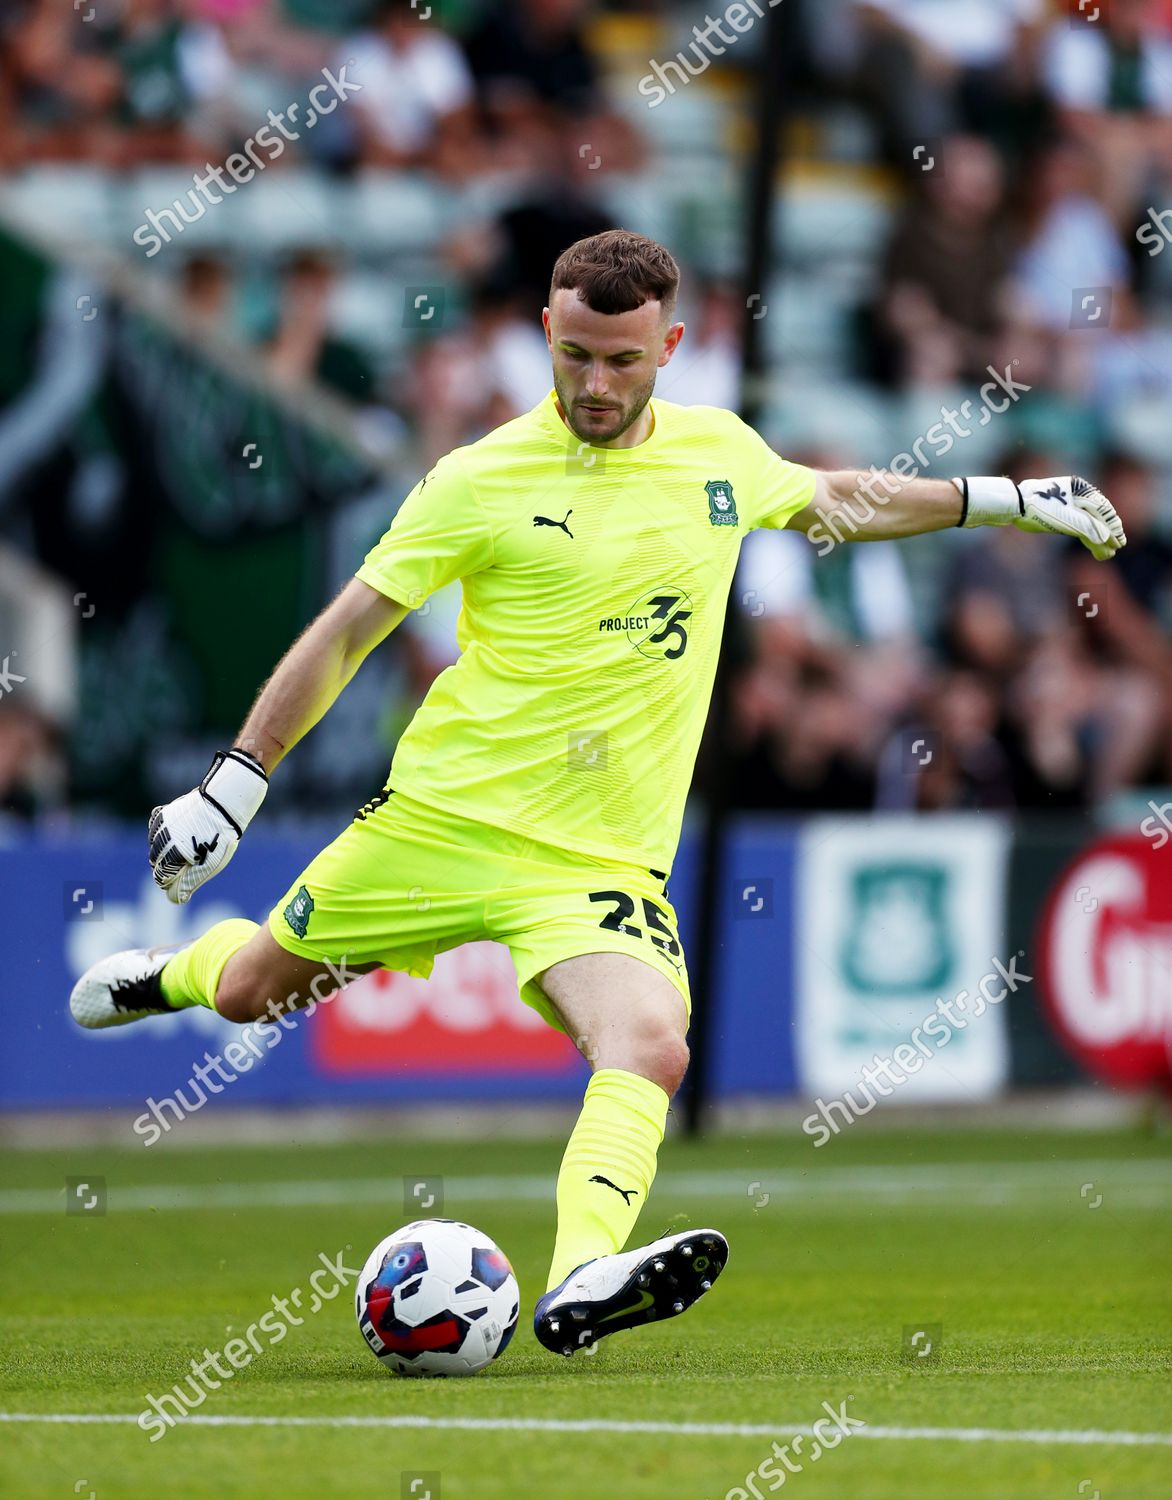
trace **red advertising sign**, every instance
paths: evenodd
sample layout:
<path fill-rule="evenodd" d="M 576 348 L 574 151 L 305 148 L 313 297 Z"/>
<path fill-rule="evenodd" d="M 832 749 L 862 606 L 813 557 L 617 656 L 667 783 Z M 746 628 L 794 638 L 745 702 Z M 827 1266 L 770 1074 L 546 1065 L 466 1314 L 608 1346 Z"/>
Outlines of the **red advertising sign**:
<path fill-rule="evenodd" d="M 1172 1041 L 1172 857 L 1155 844 L 1139 836 L 1106 837 L 1083 850 L 1057 882 L 1044 909 L 1037 939 L 1039 975 L 1047 1008 L 1060 1038 L 1093 1075 L 1115 1085 L 1134 1086 L 1172 1081 L 1169 1046 Z"/>
<path fill-rule="evenodd" d="M 383 1074 L 407 1070 L 427 1072 L 552 1072 L 561 1075 L 574 1067 L 578 1054 L 567 1037 L 551 1027 L 519 998 L 515 972 L 507 949 L 495 943 L 475 942 L 439 956 L 429 981 L 381 970 L 357 980 L 319 1010 L 309 1033 L 314 1063 L 330 1075 Z"/>

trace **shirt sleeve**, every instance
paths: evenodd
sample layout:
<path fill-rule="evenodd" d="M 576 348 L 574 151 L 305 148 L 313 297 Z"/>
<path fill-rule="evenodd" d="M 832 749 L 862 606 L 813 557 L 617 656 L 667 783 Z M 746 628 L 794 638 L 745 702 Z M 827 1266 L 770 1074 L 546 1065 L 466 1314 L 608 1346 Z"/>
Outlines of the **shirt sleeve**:
<path fill-rule="evenodd" d="M 812 501 L 816 486 L 816 472 L 803 465 L 786 460 L 775 453 L 758 435 L 757 440 L 760 445 L 762 465 L 756 495 L 757 502 L 754 526 L 764 528 L 783 529 L 794 516 Z"/>
<path fill-rule="evenodd" d="M 411 609 L 419 608 L 432 593 L 453 581 L 490 567 L 494 556 L 491 526 L 456 455 L 448 455 L 412 490 L 401 505 L 388 531 L 367 555 L 356 576 L 386 596 Z"/>

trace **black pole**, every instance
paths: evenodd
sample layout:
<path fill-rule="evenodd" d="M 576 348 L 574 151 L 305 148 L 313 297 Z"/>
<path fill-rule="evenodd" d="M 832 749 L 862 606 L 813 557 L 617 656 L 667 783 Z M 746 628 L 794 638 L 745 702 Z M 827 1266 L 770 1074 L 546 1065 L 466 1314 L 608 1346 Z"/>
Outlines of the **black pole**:
<path fill-rule="evenodd" d="M 775 186 L 781 158 L 784 131 L 790 110 L 800 0 L 783 0 L 766 12 L 767 37 L 759 58 L 756 91 L 757 138 L 747 177 L 746 230 L 747 251 L 743 291 L 741 416 L 753 426 L 759 421 L 766 362 L 763 336 L 767 305 L 765 290 L 772 269 Z M 727 601 L 724 636 L 714 686 L 707 741 L 707 789 L 698 898 L 698 923 L 691 964 L 693 1005 L 690 1032 L 692 1062 L 684 1085 L 683 1120 L 688 1135 L 699 1134 L 711 1089 L 713 1044 L 711 1021 L 722 956 L 720 934 L 727 904 L 723 863 L 729 807 L 729 740 L 730 672 L 729 643 L 737 612 L 734 586 Z"/>

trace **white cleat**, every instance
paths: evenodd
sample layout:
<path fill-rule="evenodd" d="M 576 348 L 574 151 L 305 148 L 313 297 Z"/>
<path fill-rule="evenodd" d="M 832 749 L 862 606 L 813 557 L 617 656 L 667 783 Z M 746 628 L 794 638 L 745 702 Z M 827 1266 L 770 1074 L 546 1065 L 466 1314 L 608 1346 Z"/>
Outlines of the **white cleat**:
<path fill-rule="evenodd" d="M 87 1029 L 100 1029 L 127 1024 L 154 1015 L 176 1013 L 162 995 L 160 976 L 165 965 L 183 945 L 176 946 L 126 950 L 99 961 L 88 970 L 75 985 L 70 998 L 70 1011 L 77 1024 Z"/>
<path fill-rule="evenodd" d="M 533 1323 L 538 1341 L 553 1352 L 569 1355 L 609 1334 L 681 1314 L 709 1289 L 728 1261 L 728 1243 L 715 1229 L 699 1229 L 669 1235 L 647 1246 L 589 1261 L 537 1301 Z M 573 1334 L 562 1330 L 567 1320 L 573 1324 Z"/>

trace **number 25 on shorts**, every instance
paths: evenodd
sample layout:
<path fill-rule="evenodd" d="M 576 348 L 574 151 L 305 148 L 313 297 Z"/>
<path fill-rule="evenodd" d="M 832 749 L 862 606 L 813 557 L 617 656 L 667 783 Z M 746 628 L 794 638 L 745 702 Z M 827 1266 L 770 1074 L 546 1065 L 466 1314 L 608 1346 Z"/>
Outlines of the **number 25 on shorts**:
<path fill-rule="evenodd" d="M 599 923 L 602 928 L 638 938 L 644 937 L 643 929 L 628 920 L 635 915 L 635 899 L 623 892 L 612 889 L 589 893 L 589 901 L 608 903 L 613 907 Z M 681 954 L 681 946 L 664 912 L 654 902 L 642 897 L 644 918 L 652 944 L 674 959 Z"/>

